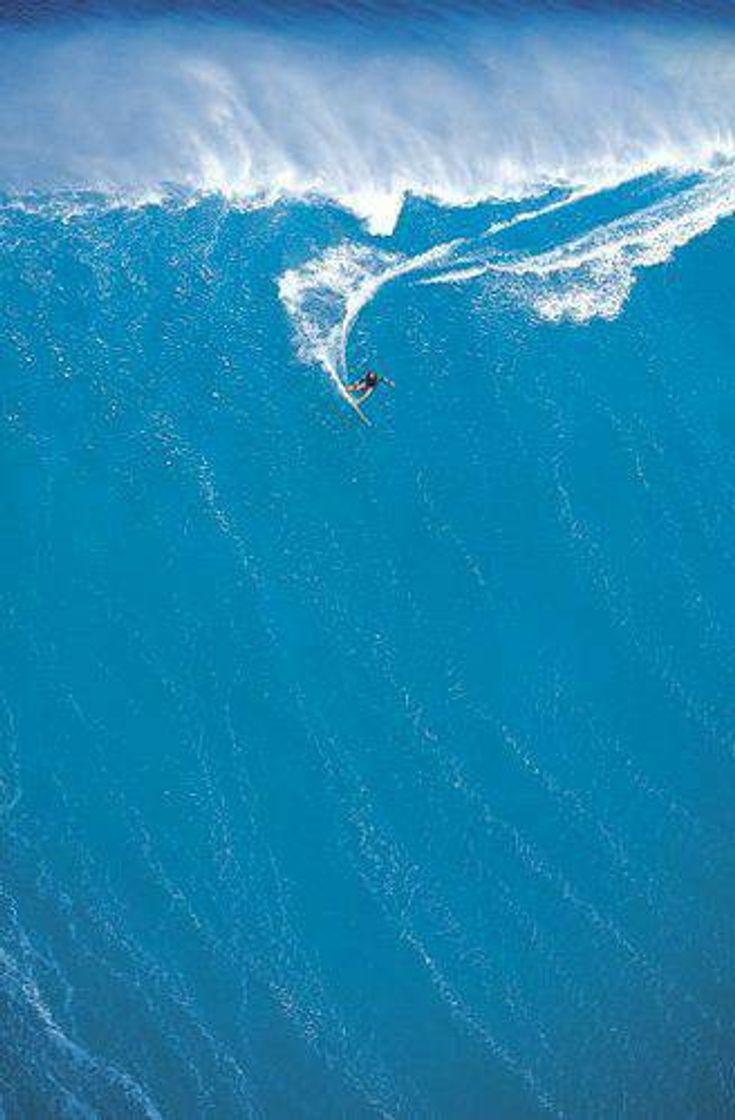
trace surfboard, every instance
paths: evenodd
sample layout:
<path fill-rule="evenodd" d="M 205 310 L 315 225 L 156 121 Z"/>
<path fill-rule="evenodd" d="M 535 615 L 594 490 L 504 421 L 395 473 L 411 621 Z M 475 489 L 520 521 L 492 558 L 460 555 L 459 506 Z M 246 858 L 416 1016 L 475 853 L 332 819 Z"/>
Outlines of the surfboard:
<path fill-rule="evenodd" d="M 349 405 L 366 426 L 372 426 L 371 422 L 365 414 L 359 404 L 348 391 L 345 384 L 336 371 L 330 370 L 330 375 L 340 395 Z"/>

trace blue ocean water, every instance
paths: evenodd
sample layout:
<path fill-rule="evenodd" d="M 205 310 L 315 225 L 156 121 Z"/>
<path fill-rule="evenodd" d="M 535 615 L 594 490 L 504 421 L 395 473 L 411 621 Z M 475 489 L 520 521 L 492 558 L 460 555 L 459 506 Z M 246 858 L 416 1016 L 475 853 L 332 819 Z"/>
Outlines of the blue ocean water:
<path fill-rule="evenodd" d="M 14 9 L 0 36 L 0 407 L 2 480 L 0 1064 L 3 1116 L 159 1116 L 724 1117 L 732 1114 L 734 628 L 734 29 L 723 7 L 469 9 L 288 6 L 237 13 L 232 5 L 43 6 Z M 373 366 L 393 379 L 366 403 L 367 427 L 340 396 L 339 382 Z"/>

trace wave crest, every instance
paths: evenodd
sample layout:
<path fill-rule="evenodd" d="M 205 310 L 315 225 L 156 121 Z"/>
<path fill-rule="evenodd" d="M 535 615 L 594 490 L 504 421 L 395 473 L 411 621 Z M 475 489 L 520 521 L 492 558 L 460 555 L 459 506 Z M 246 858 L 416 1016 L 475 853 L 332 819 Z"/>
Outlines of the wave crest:
<path fill-rule="evenodd" d="M 408 193 L 457 206 L 491 198 L 520 198 L 552 183 L 601 188 L 661 168 L 694 169 L 735 154 L 735 35 L 732 28 L 661 20 L 656 28 L 641 17 L 530 18 L 521 22 L 495 16 L 434 19 L 432 35 L 389 37 L 383 29 L 335 26 L 312 38 L 305 29 L 280 32 L 225 21 L 195 24 L 165 19 L 4 33 L 0 51 L 0 188 L 23 191 L 58 187 L 137 192 L 167 184 L 247 200 L 288 196 L 329 198 L 365 219 L 373 233 L 390 233 Z"/>

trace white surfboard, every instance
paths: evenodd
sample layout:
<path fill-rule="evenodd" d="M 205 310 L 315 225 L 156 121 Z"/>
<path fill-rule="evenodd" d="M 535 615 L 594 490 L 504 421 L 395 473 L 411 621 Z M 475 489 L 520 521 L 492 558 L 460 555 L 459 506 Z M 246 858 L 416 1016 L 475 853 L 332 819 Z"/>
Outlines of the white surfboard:
<path fill-rule="evenodd" d="M 372 426 L 370 421 L 363 411 L 360 405 L 348 390 L 345 384 L 336 371 L 329 369 L 330 376 L 342 398 L 346 401 L 364 424 L 368 426 Z"/>

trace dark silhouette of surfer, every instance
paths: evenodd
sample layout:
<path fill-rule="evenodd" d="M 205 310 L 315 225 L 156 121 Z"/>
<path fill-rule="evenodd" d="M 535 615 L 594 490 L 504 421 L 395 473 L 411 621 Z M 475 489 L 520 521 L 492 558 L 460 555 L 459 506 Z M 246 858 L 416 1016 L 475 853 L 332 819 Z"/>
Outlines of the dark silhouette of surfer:
<path fill-rule="evenodd" d="M 348 393 L 356 395 L 356 403 L 359 405 L 365 402 L 372 394 L 380 383 L 384 383 L 393 388 L 395 387 L 392 381 L 373 370 L 368 370 L 364 377 L 347 384 L 345 387 Z"/>

